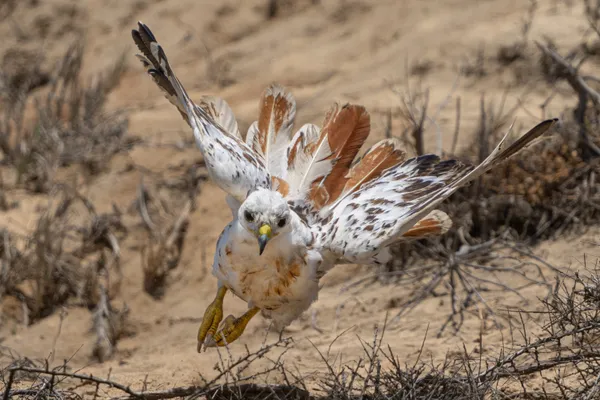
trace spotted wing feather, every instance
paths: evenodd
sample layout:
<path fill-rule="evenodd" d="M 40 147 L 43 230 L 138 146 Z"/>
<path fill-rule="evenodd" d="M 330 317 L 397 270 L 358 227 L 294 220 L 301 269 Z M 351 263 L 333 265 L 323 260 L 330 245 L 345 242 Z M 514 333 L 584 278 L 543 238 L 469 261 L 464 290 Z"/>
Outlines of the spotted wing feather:
<path fill-rule="evenodd" d="M 255 152 L 263 156 L 269 172 L 274 176 L 281 178 L 285 178 L 287 167 L 287 148 L 292 138 L 292 130 L 296 113 L 296 104 L 293 95 L 282 87 L 274 84 L 266 88 L 261 97 L 259 105 L 259 119 L 251 126 L 252 132 L 247 142 L 253 148 Z"/>
<path fill-rule="evenodd" d="M 225 131 L 234 136 L 242 140 L 237 121 L 233 112 L 228 103 L 222 98 L 214 96 L 202 96 L 199 106 L 205 109 L 210 116 L 217 122 L 218 122 Z"/>
<path fill-rule="evenodd" d="M 173 72 L 163 49 L 152 32 L 147 26 L 140 22 L 137 30 L 132 30 L 132 36 L 134 41 L 143 55 L 139 56 L 147 71 L 167 97 L 176 107 L 192 128 L 196 142 L 203 155 L 209 175 L 215 183 L 240 202 L 244 200 L 248 192 L 258 187 L 271 188 L 272 181 L 262 158 L 243 142 L 236 127 L 230 108 L 223 102 L 215 102 L 209 99 L 204 107 L 195 105 L 178 79 Z"/>
<path fill-rule="evenodd" d="M 346 196 L 332 206 L 321 210 L 322 225 L 319 229 L 319 241 L 326 252 L 330 252 L 342 262 L 368 262 L 374 259 L 392 243 L 409 239 L 402 236 L 455 191 L 478 177 L 515 153 L 548 130 L 556 120 L 547 120 L 536 126 L 504 150 L 507 133 L 490 155 L 477 167 L 466 165 L 456 160 L 441 161 L 436 155 L 425 155 L 410 159 L 395 167 L 389 169 L 380 177 L 368 183 L 355 192 Z"/>
<path fill-rule="evenodd" d="M 343 198 L 348 194 L 356 191 L 363 185 L 374 179 L 378 178 L 382 173 L 404 161 L 406 157 L 406 153 L 400 148 L 400 144 L 398 140 L 392 138 L 383 140 L 379 142 L 366 151 L 364 155 L 353 164 L 346 177 L 346 181 L 340 197 Z"/>

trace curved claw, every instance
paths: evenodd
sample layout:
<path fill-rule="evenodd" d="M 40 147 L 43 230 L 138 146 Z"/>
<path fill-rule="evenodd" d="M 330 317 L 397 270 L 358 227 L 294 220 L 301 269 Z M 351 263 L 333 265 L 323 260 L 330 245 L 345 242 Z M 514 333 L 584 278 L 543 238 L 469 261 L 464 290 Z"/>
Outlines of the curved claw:
<path fill-rule="evenodd" d="M 218 327 L 223 317 L 223 299 L 226 293 L 227 288 L 223 286 L 218 291 L 215 300 L 207 307 L 201 324 L 198 331 L 198 336 L 197 351 L 200 352 L 207 347 L 212 347 L 208 344 L 215 341 L 214 338 Z"/>
<path fill-rule="evenodd" d="M 244 331 L 248 323 L 252 318 L 261 309 L 254 307 L 250 309 L 240 317 L 236 318 L 230 315 L 222 322 L 222 326 L 217 333 L 212 339 L 210 343 L 205 342 L 205 347 L 220 347 L 228 345 L 240 337 Z"/>

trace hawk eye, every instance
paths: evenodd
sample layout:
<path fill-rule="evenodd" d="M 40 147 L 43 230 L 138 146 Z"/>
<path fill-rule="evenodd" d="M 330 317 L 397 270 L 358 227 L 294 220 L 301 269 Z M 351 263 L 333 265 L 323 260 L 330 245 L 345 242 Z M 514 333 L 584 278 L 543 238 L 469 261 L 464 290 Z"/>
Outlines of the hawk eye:
<path fill-rule="evenodd" d="M 249 222 L 253 222 L 254 221 L 254 217 L 253 214 L 246 210 L 244 213 L 244 215 L 245 219 Z"/>
<path fill-rule="evenodd" d="M 277 224 L 280 228 L 284 227 L 287 221 L 286 218 L 282 218 L 280 219 L 279 219 Z"/>

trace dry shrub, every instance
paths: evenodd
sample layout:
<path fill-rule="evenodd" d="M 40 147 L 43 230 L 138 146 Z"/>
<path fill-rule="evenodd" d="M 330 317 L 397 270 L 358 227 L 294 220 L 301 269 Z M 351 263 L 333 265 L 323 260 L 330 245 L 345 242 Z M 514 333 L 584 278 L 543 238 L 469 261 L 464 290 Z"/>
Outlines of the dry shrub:
<path fill-rule="evenodd" d="M 179 263 L 183 249 L 183 246 L 189 223 L 189 216 L 191 209 L 191 203 L 187 202 L 183 207 L 178 217 L 163 230 L 154 229 L 149 236 L 146 246 L 142 248 L 142 266 L 144 274 L 144 290 L 149 294 L 156 299 L 160 299 L 165 293 L 169 272 L 177 267 Z"/>
<path fill-rule="evenodd" d="M 510 45 L 501 46 L 497 54 L 497 58 L 498 62 L 504 65 L 509 65 L 516 61 L 526 57 L 526 51 L 528 44 L 528 37 L 538 8 L 537 0 L 529 0 L 529 8 L 526 17 L 523 19 L 520 31 L 520 38 Z"/>
<path fill-rule="evenodd" d="M 362 341 L 364 352 L 362 357 L 352 363 L 339 364 L 336 358 L 319 353 L 329 372 L 320 377 L 321 396 L 315 397 L 326 399 L 485 399 L 541 399 L 545 400 L 594 399 L 600 395 L 600 307 L 600 259 L 593 265 L 587 265 L 583 271 L 563 275 L 557 280 L 551 296 L 541 301 L 542 312 L 535 310 L 534 315 L 542 315 L 541 332 L 532 333 L 532 327 L 526 325 L 522 315 L 529 312 L 516 310 L 511 320 L 511 340 L 492 356 L 483 356 L 484 338 L 480 335 L 480 346 L 471 354 L 464 349 L 462 356 L 452 358 L 448 356 L 439 364 L 427 363 L 421 360 L 421 353 L 426 344 L 425 338 L 416 363 L 405 364 L 388 348 L 382 346 L 384 329 L 380 336 L 376 330 L 374 338 L 370 343 Z"/>
<path fill-rule="evenodd" d="M 125 303 L 123 309 L 117 309 L 112 306 L 108 298 L 105 288 L 101 285 L 99 286 L 100 298 L 93 312 L 93 329 L 96 334 L 96 340 L 93 347 L 92 356 L 101 362 L 111 358 L 115 351 L 115 347 L 119 339 L 132 333 L 128 325 L 129 309 Z"/>
<path fill-rule="evenodd" d="M 291 16 L 307 9 L 312 6 L 318 5 L 321 0 L 300 0 L 302 1 L 294 0 L 265 0 L 265 10 L 266 18 L 268 19 L 283 18 Z"/>
<path fill-rule="evenodd" d="M 540 263 L 533 254 L 524 247 L 545 239 L 553 239 L 566 234 L 580 233 L 600 223 L 600 183 L 596 172 L 600 170 L 600 97 L 591 84 L 598 78 L 581 76 L 578 68 L 582 61 L 575 68 L 574 51 L 563 57 L 553 47 L 539 44 L 538 75 L 546 77 L 546 84 L 552 85 L 553 94 L 558 83 L 567 82 L 578 99 L 575 109 L 565 111 L 566 116 L 551 133 L 506 162 L 490 171 L 468 187 L 462 188 L 440 206 L 454 221 L 452 229 L 442 237 L 397 246 L 394 250 L 395 258 L 377 277 L 408 285 L 413 289 L 411 295 L 398 304 L 401 313 L 417 305 L 439 287 L 447 288 L 452 300 L 449 320 L 456 329 L 461 326 L 463 311 L 477 304 L 491 312 L 480 292 L 498 289 L 515 293 L 515 288 L 503 283 L 514 282 L 506 273 L 511 273 L 514 278 L 549 287 L 541 271 L 554 274 L 560 271 L 545 263 Z M 471 145 L 461 154 L 448 154 L 443 156 L 477 163 L 484 160 L 512 122 L 515 109 L 505 109 L 505 97 L 497 106 L 481 97 L 480 122 Z M 445 100 L 435 113 L 428 112 L 427 92 L 418 88 L 415 92 L 401 95 L 400 113 L 407 128 L 400 135 L 405 142 L 412 140 L 416 154 L 422 153 L 424 125 L 435 121 L 440 109 L 451 102 Z M 527 35 L 536 8 L 533 1 L 522 32 L 521 46 L 527 45 Z M 457 118 L 452 150 L 457 142 L 460 113 L 460 99 L 456 99 Z M 530 261 L 522 262 L 515 257 L 515 251 L 525 254 Z M 552 94 L 541 106 L 543 111 L 552 98 Z M 496 261 L 509 260 L 508 264 Z"/>
<path fill-rule="evenodd" d="M 28 237 L 20 237 L 3 228 L 0 232 L 2 243 L 0 250 L 0 300 L 5 318 L 15 319 L 25 325 L 31 324 L 51 314 L 60 307 L 69 305 L 84 306 L 93 311 L 93 329 L 97 336 L 92 355 L 101 362 L 114 354 L 114 346 L 120 337 L 131 333 L 127 324 L 128 310 L 127 305 L 118 310 L 110 302 L 121 290 L 120 243 L 127 231 L 121 221 L 121 214 L 115 207 L 111 213 L 98 214 L 89 200 L 70 188 L 63 187 L 59 193 L 51 199 L 47 208 L 38 219 L 36 227 Z"/>
<path fill-rule="evenodd" d="M 175 387 L 156 391 L 148 390 L 145 381 L 140 389 L 120 383 L 110 378 L 104 378 L 73 372 L 67 361 L 57 366 L 50 366 L 48 360 L 32 360 L 25 358 L 8 348 L 0 346 L 0 378 L 8 398 L 38 399 L 43 398 L 80 398 L 83 391 L 87 394 L 88 386 L 95 387 L 93 397 L 98 398 L 100 389 L 105 396 L 108 390 L 112 390 L 112 394 L 127 395 L 122 399 L 137 399 L 154 400 L 180 398 L 199 399 L 263 399 L 267 398 L 278 399 L 309 399 L 309 392 L 295 386 L 299 380 L 289 380 L 295 375 L 285 370 L 283 358 L 293 342 L 289 339 L 280 339 L 273 343 L 264 345 L 253 351 L 247 350 L 236 356 L 219 353 L 219 359 L 215 367 L 215 374 L 211 377 L 199 376 L 201 384 L 183 387 Z M 267 381 L 275 374 L 282 376 L 285 384 L 272 384 Z"/>
<path fill-rule="evenodd" d="M 586 263 L 581 271 L 564 274 L 561 278 L 557 279 L 552 296 L 542 301 L 543 311 L 535 313 L 544 316 L 541 326 L 541 332 L 533 335 L 530 327 L 525 326 L 522 318 L 517 318 L 520 323 L 517 327 L 511 327 L 514 332 L 512 349 L 503 349 L 503 354 L 488 364 L 487 369 L 479 374 L 478 378 L 484 381 L 502 382 L 504 386 L 516 383 L 510 390 L 520 392 L 522 398 L 559 399 L 593 399 L 600 395 L 600 355 L 599 347 L 600 327 L 600 259 L 591 265 Z M 534 385 L 533 376 L 543 381 L 543 385 Z M 519 335 L 521 343 L 517 344 L 514 337 Z M 518 312 L 528 314 L 527 310 Z"/>
<path fill-rule="evenodd" d="M 181 257 L 189 223 L 189 216 L 195 206 L 195 200 L 198 193 L 199 183 L 207 177 L 198 174 L 197 165 L 192 165 L 182 177 L 172 180 L 161 178 L 155 183 L 147 186 L 142 179 L 138 189 L 138 195 L 133 208 L 137 209 L 148 236 L 145 246 L 141 250 L 142 265 L 144 276 L 143 289 L 156 300 L 164 296 L 170 272 L 178 266 Z"/>
<path fill-rule="evenodd" d="M 321 359 L 326 371 L 302 376 L 285 356 L 293 341 L 282 339 L 233 356 L 229 351 L 220 351 L 213 378 L 200 377 L 202 384 L 182 387 L 172 387 L 156 391 L 148 390 L 144 381 L 141 390 L 112 380 L 72 372 L 67 364 L 51 367 L 46 363 L 23 358 L 9 349 L 0 346 L 0 379 L 12 396 L 20 395 L 24 398 L 57 397 L 75 397 L 84 385 L 94 385 L 96 395 L 100 386 L 111 388 L 130 399 L 137 398 L 155 400 L 176 398 L 247 399 L 251 398 L 340 400 L 435 399 L 494 399 L 585 400 L 596 399 L 600 393 L 600 354 L 598 341 L 600 337 L 600 263 L 596 262 L 576 273 L 563 274 L 557 281 L 551 296 L 534 306 L 536 318 L 542 317 L 537 331 L 524 323 L 526 311 L 510 311 L 511 335 L 499 350 L 486 348 L 481 331 L 477 347 L 473 352 L 463 351 L 437 362 L 425 360 L 422 355 L 427 343 L 427 332 L 416 360 L 409 363 L 397 356 L 390 347 L 383 345 L 387 320 L 379 330 L 376 326 L 372 340 L 359 340 L 363 348 L 363 354 L 351 362 L 329 352 L 333 343 L 325 353 L 315 346 L 313 350 Z M 282 384 L 272 384 L 274 376 Z"/>
<path fill-rule="evenodd" d="M 23 314 L 19 317 L 26 326 L 51 314 L 56 308 L 69 302 L 93 308 L 101 301 L 101 286 L 106 287 L 110 296 L 114 297 L 119 290 L 120 281 L 119 248 L 119 238 L 124 232 L 118 214 L 108 214 L 98 215 L 87 200 L 69 190 L 64 190 L 62 196 L 54 198 L 39 218 L 36 227 L 28 237 L 20 237 L 3 229 L 0 256 L 1 263 L 0 300 L 12 299 L 23 304 Z M 75 223 L 78 212 L 75 205 L 83 203 L 90 216 L 78 225 Z"/>
<path fill-rule="evenodd" d="M 107 96 L 116 87 L 124 70 L 124 57 L 119 58 L 117 62 L 102 75 L 94 77 L 85 84 L 82 74 L 83 42 L 78 42 L 71 46 L 50 72 L 41 72 L 42 56 L 20 50 L 10 50 L 4 58 L 0 80 L 3 84 L 0 118 L 0 149 L 4 162 L 16 170 L 18 183 L 24 184 L 26 188 L 38 192 L 47 192 L 52 187 L 55 173 L 58 167 L 74 164 L 83 165 L 89 173 L 96 174 L 105 168 L 113 155 L 125 147 L 124 137 L 127 127 L 127 119 L 121 112 L 110 113 L 105 110 Z"/>

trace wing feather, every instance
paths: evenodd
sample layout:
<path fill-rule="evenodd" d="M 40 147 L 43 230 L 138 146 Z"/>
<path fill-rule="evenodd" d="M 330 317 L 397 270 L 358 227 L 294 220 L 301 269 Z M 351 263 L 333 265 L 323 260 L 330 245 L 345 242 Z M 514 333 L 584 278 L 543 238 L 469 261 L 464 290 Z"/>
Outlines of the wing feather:
<path fill-rule="evenodd" d="M 402 240 L 404 235 L 444 200 L 457 190 L 516 153 L 548 130 L 558 120 L 548 120 L 539 124 L 505 149 L 504 145 L 508 136 L 508 132 L 489 156 L 475 168 L 455 160 L 440 161 L 436 155 L 425 155 L 410 159 L 401 164 L 389 169 L 377 179 L 370 181 L 354 193 L 347 196 L 340 202 L 331 207 L 326 207 L 320 211 L 322 226 L 318 228 L 321 246 L 345 262 L 368 262 L 372 260 L 389 245 Z"/>
<path fill-rule="evenodd" d="M 293 124 L 295 119 L 296 109 L 296 105 L 295 100 L 291 93 L 287 91 L 282 87 L 277 85 L 270 85 L 263 93 L 260 101 L 259 110 L 259 117 L 252 136 L 252 141 L 248 142 L 258 154 L 263 156 L 268 169 L 271 174 L 280 178 L 284 178 L 287 168 L 287 149 L 291 139 Z"/>
<path fill-rule="evenodd" d="M 423 218 L 419 220 L 416 224 L 402 235 L 405 238 L 420 239 L 432 236 L 438 236 L 447 232 L 452 227 L 452 221 L 447 214 L 440 210 L 433 210 Z"/>
<path fill-rule="evenodd" d="M 244 143 L 239 134 L 233 113 L 227 104 L 221 100 L 208 99 L 204 102 L 204 106 L 198 106 L 193 102 L 172 70 L 164 51 L 151 31 L 147 26 L 139 21 L 138 29 L 132 31 L 133 40 L 143 55 L 138 56 L 149 74 L 166 95 L 170 102 L 174 104 L 184 118 L 192 128 L 196 142 L 204 157 L 209 175 L 216 184 L 240 202 L 244 200 L 248 192 L 259 187 L 271 188 L 272 184 L 271 178 L 264 164 L 263 159 Z"/>
<path fill-rule="evenodd" d="M 199 106 L 203 107 L 207 112 L 216 122 L 220 124 L 223 129 L 230 134 L 240 139 L 242 139 L 241 135 L 239 131 L 238 124 L 234 114 L 228 103 L 222 98 L 214 96 L 204 96 L 201 100 Z"/>
<path fill-rule="evenodd" d="M 330 172 L 323 178 L 313 183 L 309 196 L 312 202 L 318 209 L 337 199 L 349 179 L 347 175 L 351 165 L 370 132 L 370 116 L 363 106 L 346 104 L 340 108 L 336 103 L 325 118 L 315 156 L 317 160 L 329 159 L 333 165 Z M 330 152 L 330 155 L 325 156 L 324 152 Z"/>
<path fill-rule="evenodd" d="M 407 153 L 400 149 L 400 144 L 398 140 L 394 138 L 386 139 L 379 142 L 366 151 L 364 155 L 353 164 L 348 173 L 346 182 L 341 194 L 336 201 L 336 204 L 349 194 L 355 192 L 358 188 L 379 176 L 388 169 L 402 163 L 405 159 Z"/>

